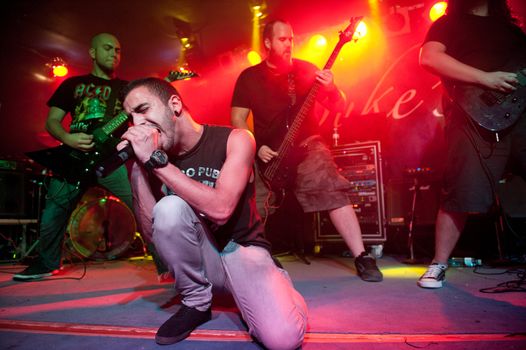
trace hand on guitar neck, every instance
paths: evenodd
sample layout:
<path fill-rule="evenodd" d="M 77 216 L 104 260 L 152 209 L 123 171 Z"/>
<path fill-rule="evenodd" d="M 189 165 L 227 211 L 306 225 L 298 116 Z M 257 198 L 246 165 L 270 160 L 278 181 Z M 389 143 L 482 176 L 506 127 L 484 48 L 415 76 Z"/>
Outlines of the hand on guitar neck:
<path fill-rule="evenodd" d="M 262 145 L 259 149 L 257 154 L 259 158 L 263 163 L 267 163 L 279 154 L 273 150 L 268 146 L 266 145 Z"/>

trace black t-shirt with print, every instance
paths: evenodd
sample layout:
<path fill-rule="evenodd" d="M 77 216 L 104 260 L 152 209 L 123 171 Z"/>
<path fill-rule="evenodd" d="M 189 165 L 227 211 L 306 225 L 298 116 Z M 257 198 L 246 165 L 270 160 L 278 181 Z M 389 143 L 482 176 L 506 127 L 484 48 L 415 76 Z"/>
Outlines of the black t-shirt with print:
<path fill-rule="evenodd" d="M 204 125 L 203 133 L 198 143 L 185 154 L 172 158 L 171 162 L 181 169 L 187 176 L 210 187 L 214 187 L 226 159 L 227 145 L 232 128 L 228 127 L 209 125 Z M 203 218 L 209 225 L 220 250 L 231 240 L 243 246 L 254 245 L 262 247 L 270 251 L 270 244 L 264 237 L 263 225 L 257 212 L 255 200 L 255 189 L 254 182 L 248 182 L 232 215 L 228 222 L 220 226 L 214 224 L 204 217 Z M 171 194 L 169 188 L 167 193 Z"/>
<path fill-rule="evenodd" d="M 88 75 L 77 76 L 66 79 L 56 90 L 47 103 L 49 107 L 58 107 L 71 115 L 70 133 L 81 132 L 90 133 L 95 129 L 101 126 L 122 110 L 122 104 L 119 99 L 121 90 L 126 86 L 127 82 L 118 78 L 110 80 L 103 79 L 90 74 Z"/>

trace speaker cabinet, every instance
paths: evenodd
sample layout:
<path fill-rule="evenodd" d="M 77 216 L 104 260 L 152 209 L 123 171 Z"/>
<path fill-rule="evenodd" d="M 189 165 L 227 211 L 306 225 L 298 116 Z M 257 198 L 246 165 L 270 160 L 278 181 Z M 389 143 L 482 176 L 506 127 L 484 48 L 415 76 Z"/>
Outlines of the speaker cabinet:
<path fill-rule="evenodd" d="M 388 181 L 386 185 L 387 219 L 389 225 L 402 226 L 408 224 L 411 216 L 413 202 L 416 186 L 418 186 L 418 191 L 416 195 L 415 208 L 414 225 L 434 225 L 439 206 L 441 184 L 439 180 L 431 179 L 420 179 L 415 183 L 414 179 L 408 178 L 402 179 L 393 179 Z"/>

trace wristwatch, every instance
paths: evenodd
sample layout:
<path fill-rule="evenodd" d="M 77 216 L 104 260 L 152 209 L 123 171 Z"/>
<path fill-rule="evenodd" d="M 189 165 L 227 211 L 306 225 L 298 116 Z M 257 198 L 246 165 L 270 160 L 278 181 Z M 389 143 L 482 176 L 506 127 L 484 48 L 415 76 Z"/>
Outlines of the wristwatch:
<path fill-rule="evenodd" d="M 153 169 L 165 167 L 168 163 L 168 157 L 166 153 L 164 151 L 160 150 L 155 150 L 151 155 L 149 160 L 143 164 L 148 171 L 152 171 Z"/>

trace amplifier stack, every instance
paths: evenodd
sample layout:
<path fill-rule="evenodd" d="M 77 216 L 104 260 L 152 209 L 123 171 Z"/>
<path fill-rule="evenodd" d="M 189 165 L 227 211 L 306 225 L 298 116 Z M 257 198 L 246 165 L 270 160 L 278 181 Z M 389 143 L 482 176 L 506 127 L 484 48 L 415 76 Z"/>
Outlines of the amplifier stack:
<path fill-rule="evenodd" d="M 362 233 L 362 237 L 365 244 L 372 245 L 382 244 L 386 239 L 384 192 L 383 186 L 380 141 L 375 141 L 348 144 L 334 147 L 331 151 L 340 172 L 352 185 L 348 193 L 359 221 Z M 326 211 L 315 214 L 315 243 L 328 242 L 338 242 L 343 240 L 332 224 Z"/>

